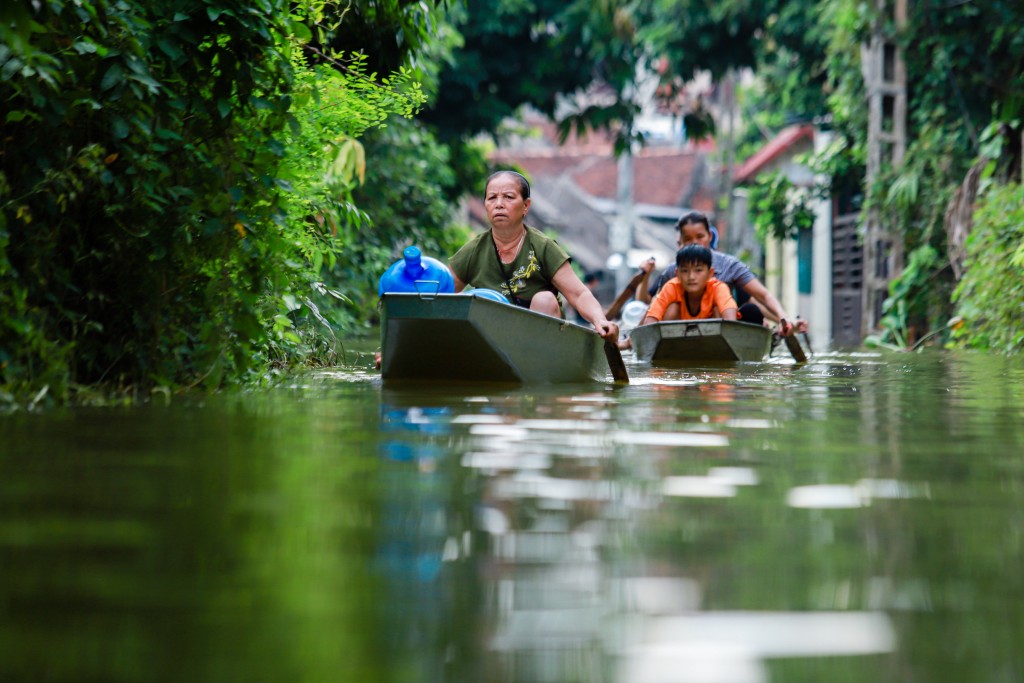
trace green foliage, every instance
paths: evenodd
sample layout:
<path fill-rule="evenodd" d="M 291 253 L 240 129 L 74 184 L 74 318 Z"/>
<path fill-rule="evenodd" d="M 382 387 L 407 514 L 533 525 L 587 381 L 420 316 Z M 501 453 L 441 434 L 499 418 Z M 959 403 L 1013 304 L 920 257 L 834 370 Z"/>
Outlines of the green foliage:
<path fill-rule="evenodd" d="M 814 220 L 814 210 L 812 204 L 815 195 L 810 188 L 796 187 L 781 172 L 759 175 L 756 180 L 749 188 L 749 201 L 750 211 L 757 234 L 763 240 L 769 237 L 782 239 L 794 237 L 799 230 L 808 230 L 813 228 Z"/>
<path fill-rule="evenodd" d="M 363 171 L 360 145 L 352 139 L 392 112 L 408 115 L 423 99 L 406 72 L 380 85 L 366 75 L 359 59 L 345 64 L 343 72 L 306 68 L 297 50 L 311 33 L 280 0 L 252 3 L 235 0 L 98 0 L 86 3 L 53 1 L 5 8 L 0 31 L 0 90 L 6 106 L 0 141 L 0 380 L 9 397 L 26 396 L 45 386 L 56 400 L 64 400 L 77 385 L 98 383 L 113 387 L 219 385 L 263 368 L 269 354 L 301 352 L 303 339 L 287 322 L 303 311 L 316 321 L 315 308 L 290 304 L 306 301 L 323 265 L 331 265 L 341 244 L 333 237 L 363 220 L 350 201 L 350 191 Z"/>
<path fill-rule="evenodd" d="M 936 318 L 944 314 L 950 286 L 940 280 L 943 263 L 940 253 L 932 246 L 926 244 L 911 252 L 902 273 L 890 282 L 889 295 L 883 305 L 880 332 L 865 339 L 865 343 L 870 346 L 884 346 L 896 349 L 903 349 L 915 343 Z"/>
<path fill-rule="evenodd" d="M 635 84 L 638 68 L 650 61 L 650 56 L 637 27 L 644 16 L 643 2 L 620 3 L 613 0 L 575 0 L 565 11 L 566 29 L 560 37 L 560 43 L 574 46 L 590 66 L 589 72 L 594 83 L 611 95 L 610 102 L 586 104 L 561 117 L 559 124 L 560 137 L 564 141 L 573 130 L 582 135 L 589 129 L 604 130 L 615 135 L 614 153 L 620 154 L 643 141 L 642 136 L 635 128 L 634 123 L 641 113 L 641 103 L 637 96 Z"/>
<path fill-rule="evenodd" d="M 908 254 L 921 247 L 930 246 L 937 250 L 945 249 L 944 213 L 956 185 L 962 180 L 964 169 L 950 167 L 954 162 L 969 159 L 962 153 L 964 140 L 950 134 L 941 121 L 936 120 L 921 126 L 908 146 L 903 163 L 897 167 L 890 166 L 883 169 L 873 186 L 868 188 L 865 209 L 875 209 L 885 223 L 898 226 Z"/>
<path fill-rule="evenodd" d="M 422 78 L 421 68 L 432 68 L 420 58 L 447 28 L 438 9 L 449 4 L 448 0 L 341 0 L 306 0 L 303 4 L 308 5 L 304 15 L 312 28 L 312 40 L 308 48 L 319 55 L 346 54 L 360 54 L 369 74 L 390 74 L 405 68 L 412 68 L 417 74 L 417 78 Z"/>
<path fill-rule="evenodd" d="M 836 134 L 831 141 L 811 157 L 808 163 L 817 175 L 827 179 L 828 186 L 817 188 L 822 197 L 849 197 L 857 207 L 863 192 L 862 182 L 865 164 L 864 148 L 854 145 L 850 137 Z"/>
<path fill-rule="evenodd" d="M 756 65 L 757 43 L 755 36 L 763 29 L 777 2 L 752 3 L 747 0 L 727 0 L 715 2 L 708 0 L 661 0 L 653 4 L 649 20 L 643 32 L 645 39 L 669 57 L 674 72 L 686 78 L 696 75 L 699 71 L 708 70 L 716 77 L 721 77 L 731 68 Z"/>
<path fill-rule="evenodd" d="M 974 229 L 967 242 L 968 270 L 954 292 L 957 313 L 964 321 L 952 335 L 957 346 L 992 350 L 1007 353 L 1018 353 L 1024 350 L 1024 325 L 1020 324 L 1024 307 L 1024 190 L 1018 183 L 993 188 L 980 202 L 975 217 Z"/>
<path fill-rule="evenodd" d="M 764 83 L 751 118 L 767 128 L 778 127 L 781 111 L 811 116 L 821 113 L 819 94 L 824 94 L 838 143 L 813 163 L 817 171 L 832 174 L 834 196 L 864 196 L 863 206 L 903 240 L 902 249 L 908 255 L 904 273 L 892 283 L 879 340 L 899 344 L 932 328 L 941 332 L 952 312 L 950 274 L 945 258 L 944 212 L 955 190 L 979 154 L 992 159 L 985 182 L 1001 182 L 1019 177 L 1024 110 L 1024 78 L 1019 67 L 1024 59 L 1024 43 L 1015 29 L 1024 18 L 1024 8 L 1011 3 L 910 3 L 907 25 L 898 31 L 875 6 L 850 0 L 811 3 L 779 2 L 765 8 L 768 15 L 755 64 Z M 907 148 L 901 164 L 885 166 L 871 187 L 859 188 L 866 156 L 867 110 L 860 52 L 874 25 L 880 25 L 899 41 L 908 81 Z M 779 193 L 767 193 L 777 213 L 783 203 Z M 681 34 L 676 42 L 689 46 L 690 36 Z M 708 12 L 725 12 L 737 2 Z M 692 6 L 696 3 L 680 0 L 672 4 Z"/>
<path fill-rule="evenodd" d="M 994 114 L 993 119 L 981 133 L 979 157 L 989 160 L 982 174 L 982 190 L 993 183 L 1019 182 L 1023 179 L 1021 174 L 1022 148 L 1021 132 L 1024 128 L 1022 121 L 1024 114 L 1024 87 L 1022 93 L 1009 102 L 1003 103 L 1002 111 Z"/>
<path fill-rule="evenodd" d="M 779 2 L 776 10 L 766 16 L 762 39 L 756 41 L 758 74 L 763 85 L 765 95 L 773 104 L 773 109 L 790 120 L 807 120 L 828 114 L 827 98 L 828 72 L 825 66 L 826 51 L 825 47 L 832 25 L 826 14 L 831 4 L 810 4 L 802 2 Z"/>
<path fill-rule="evenodd" d="M 528 103 L 543 113 L 554 116 L 559 95 L 572 92 L 592 82 L 592 68 L 585 46 L 577 44 L 570 22 L 579 17 L 572 11 L 580 2 L 567 3 L 563 0 L 534 0 L 528 3 L 517 0 L 466 0 L 464 11 L 453 12 L 453 18 L 462 37 L 462 47 L 449 57 L 439 77 L 436 99 L 424 114 L 423 120 L 435 128 L 441 141 L 449 142 L 479 133 L 491 133 L 523 104 Z"/>
<path fill-rule="evenodd" d="M 33 6 L 4 29 L 0 85 L 6 106 L 0 170 L 7 182 L 0 203 L 8 235 L 2 309 L 15 311 L 0 338 L 8 359 L 2 382 L 17 391 L 41 382 L 50 382 L 55 396 L 65 395 L 72 382 L 218 383 L 224 374 L 248 368 L 260 328 L 254 312 L 261 278 L 269 265 L 264 243 L 243 238 L 260 231 L 276 207 L 273 172 L 282 149 L 275 135 L 287 122 L 289 68 L 285 4 L 269 0 L 256 6 L 231 0 L 212 2 L 109 2 L 73 3 L 56 0 Z"/>
<path fill-rule="evenodd" d="M 340 346 L 335 329 L 352 317 L 361 318 L 358 306 L 365 301 L 359 279 L 345 269 L 345 264 L 370 250 L 366 237 L 372 233 L 372 218 L 354 195 L 370 174 L 365 147 L 357 138 L 373 128 L 385 128 L 389 116 L 412 117 L 425 98 L 411 71 L 404 68 L 377 84 L 366 72 L 366 60 L 362 55 L 337 56 L 331 60 L 337 69 L 321 64 L 308 68 L 302 59 L 295 59 L 296 78 L 293 90 L 294 125 L 283 135 L 286 151 L 277 175 L 282 188 L 281 241 L 277 248 L 293 256 L 276 267 L 262 306 L 262 318 L 268 322 L 267 356 L 275 365 L 326 364 L 338 362 Z M 344 292 L 328 287 L 323 280 L 346 283 Z"/>
<path fill-rule="evenodd" d="M 861 70 L 861 46 L 869 39 L 870 22 L 875 18 L 875 11 L 869 3 L 862 3 L 855 0 L 837 0 L 833 2 L 819 3 L 822 26 L 830 26 L 827 32 L 824 63 L 827 74 L 825 88 L 829 114 L 836 128 L 849 138 L 848 148 L 853 152 L 858 149 L 863 159 L 863 146 L 866 141 L 868 109 L 865 105 L 867 94 Z"/>

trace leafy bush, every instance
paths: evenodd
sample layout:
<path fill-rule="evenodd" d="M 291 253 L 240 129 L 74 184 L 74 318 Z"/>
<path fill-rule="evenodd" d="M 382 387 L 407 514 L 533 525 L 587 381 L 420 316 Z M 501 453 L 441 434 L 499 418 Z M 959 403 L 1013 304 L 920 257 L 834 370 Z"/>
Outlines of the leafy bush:
<path fill-rule="evenodd" d="M 957 312 L 964 322 L 954 333 L 954 343 L 959 346 L 1017 353 L 1024 350 L 1024 326 L 1021 321 L 1024 304 L 1024 188 L 1018 184 L 993 187 L 979 204 L 973 230 L 967 241 L 967 271 L 953 294 Z"/>
<path fill-rule="evenodd" d="M 277 0 L 253 4 L 236 0 L 160 2 L 98 0 L 88 3 L 53 0 L 46 3 L 23 4 L 3 30 L 0 84 L 6 110 L 0 171 L 5 179 L 0 222 L 6 234 L 0 308 L 11 311 L 0 334 L 4 356 L 3 383 L 15 391 L 47 382 L 59 397 L 74 383 L 217 383 L 224 374 L 248 367 L 261 332 L 255 306 L 272 247 L 262 238 L 277 207 L 274 174 L 282 150 L 275 135 L 286 122 L 291 71 L 286 57 L 287 3 Z"/>
<path fill-rule="evenodd" d="M 879 333 L 870 335 L 864 340 L 867 346 L 885 346 L 901 350 L 914 346 L 930 330 L 937 333 L 946 329 L 944 321 L 947 315 L 950 287 L 946 277 L 948 269 L 944 267 L 941 255 L 934 247 L 926 244 L 916 249 L 908 256 L 906 265 L 900 275 L 889 283 L 889 295 L 883 305 Z"/>
<path fill-rule="evenodd" d="M 795 237 L 799 230 L 813 229 L 814 213 L 812 202 L 815 195 L 812 190 L 795 186 L 791 181 L 782 174 L 777 172 L 758 176 L 749 189 L 749 198 L 750 210 L 757 235 L 762 241 L 768 237 L 779 239 Z"/>
<path fill-rule="evenodd" d="M 349 195 L 362 172 L 361 147 L 353 138 L 394 112 L 408 115 L 423 100 L 407 73 L 382 84 L 365 75 L 358 60 L 331 68 L 309 69 L 299 54 L 312 32 L 293 14 L 304 3 L 230 0 L 50 0 L 37 3 L 4 3 L 0 13 L 0 94 L 6 106 L 0 128 L 0 382 L 7 402 L 46 394 L 61 401 L 82 384 L 124 388 L 215 386 L 265 368 L 265 363 L 313 350 L 321 342 L 297 332 L 301 315 L 314 322 L 304 329 L 323 328 L 310 298 L 322 267 L 332 265 L 337 249 L 356 240 L 361 218 Z"/>
<path fill-rule="evenodd" d="M 271 322 L 269 352 L 275 365 L 322 364 L 337 362 L 337 330 L 350 331 L 356 321 L 364 320 L 376 307 L 367 301 L 364 270 L 348 268 L 352 261 L 366 267 L 366 254 L 376 254 L 379 232 L 372 217 L 383 206 L 366 202 L 356 195 L 359 187 L 389 166 L 390 159 L 373 158 L 367 164 L 367 151 L 358 137 L 375 127 L 385 131 L 389 114 L 411 117 L 425 99 L 419 86 L 405 69 L 377 84 L 365 72 L 365 56 L 353 55 L 341 62 L 311 67 L 297 59 L 293 111 L 297 125 L 285 135 L 286 150 L 277 181 L 284 187 L 282 237 L 289 243 L 281 249 L 296 248 L 300 257 L 279 265 L 266 300 L 266 310 Z M 415 166 L 414 150 L 410 150 L 409 167 Z M 395 233 L 387 233 L 388 240 L 396 238 Z M 409 178 L 424 180 L 412 173 Z"/>

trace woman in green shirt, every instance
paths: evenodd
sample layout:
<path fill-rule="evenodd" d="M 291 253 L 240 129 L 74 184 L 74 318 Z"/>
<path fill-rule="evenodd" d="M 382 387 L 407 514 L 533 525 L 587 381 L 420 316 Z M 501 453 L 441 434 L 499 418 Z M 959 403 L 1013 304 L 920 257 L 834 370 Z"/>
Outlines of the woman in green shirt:
<path fill-rule="evenodd" d="M 531 203 L 529 184 L 523 176 L 512 171 L 500 171 L 487 178 L 484 201 L 491 229 L 471 239 L 449 260 L 457 293 L 467 286 L 498 290 L 516 305 L 556 317 L 562 317 L 557 294 L 561 294 L 595 329 L 606 340 L 617 342 L 619 328 L 605 317 L 601 305 L 572 269 L 569 256 L 557 242 L 524 223 Z"/>

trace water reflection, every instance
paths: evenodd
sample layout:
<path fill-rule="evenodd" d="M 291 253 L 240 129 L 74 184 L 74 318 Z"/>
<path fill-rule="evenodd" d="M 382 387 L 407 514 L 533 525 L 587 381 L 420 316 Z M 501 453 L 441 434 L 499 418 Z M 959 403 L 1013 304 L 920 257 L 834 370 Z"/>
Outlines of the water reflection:
<path fill-rule="evenodd" d="M 388 651 L 398 653 L 416 652 L 421 670 L 435 678 L 443 669 L 435 647 L 425 647 L 443 640 L 442 627 L 450 618 L 441 579 L 443 562 L 458 558 L 458 540 L 448 535 L 452 524 L 449 518 L 450 476 L 443 465 L 448 453 L 430 437 L 447 435 L 450 409 L 393 406 L 381 403 L 379 452 L 383 461 L 375 484 L 380 487 L 374 568 L 384 579 L 384 590 L 389 599 L 382 604 L 382 638 Z"/>
<path fill-rule="evenodd" d="M 757 489 L 762 480 L 754 464 L 722 464 L 733 457 L 731 433 L 746 439 L 776 425 L 775 421 L 731 414 L 737 388 L 730 383 L 666 384 L 654 381 L 654 391 L 690 386 L 709 399 L 697 405 L 686 405 L 687 396 L 676 396 L 679 404 L 653 407 L 663 418 L 658 426 L 636 424 L 637 410 L 650 411 L 651 407 L 617 400 L 610 412 L 608 394 L 544 396 L 543 410 L 536 410 L 537 397 L 531 396 L 526 409 L 521 395 L 474 396 L 454 417 L 420 407 L 407 414 L 442 416 L 458 445 L 461 466 L 472 471 L 479 497 L 474 523 L 484 539 L 477 547 L 482 592 L 481 617 L 486 624 L 489 681 L 618 681 L 634 683 L 669 681 L 768 681 L 767 660 L 778 658 L 871 655 L 893 652 L 897 637 L 886 613 L 875 611 L 758 611 L 716 608 L 706 604 L 710 570 L 659 557 L 661 542 L 658 529 L 686 528 L 679 518 L 729 518 L 734 512 L 695 505 L 681 511 L 668 504 L 671 499 L 734 499 L 741 489 Z M 878 497 L 901 491 L 897 483 L 863 481 L 861 489 Z M 701 473 L 674 474 L 681 466 Z M 633 429 L 608 429 L 633 423 Z"/>
<path fill-rule="evenodd" d="M 894 480 L 861 479 L 853 485 L 811 485 L 794 487 L 787 493 L 787 502 L 790 506 L 798 508 L 812 508 L 831 509 L 854 508 L 870 505 L 875 499 L 894 499 L 909 498 L 927 494 L 927 486 L 920 486 Z"/>
<path fill-rule="evenodd" d="M 606 536 L 604 510 L 616 498 L 609 465 L 609 446 L 603 408 L 606 397 L 601 395 L 575 396 L 566 394 L 547 402 L 542 418 L 525 416 L 499 397 L 490 405 L 504 416 L 501 424 L 467 415 L 470 450 L 462 460 L 480 476 L 481 529 L 488 533 L 485 585 L 488 618 L 492 625 L 486 646 L 492 654 L 490 680 L 537 681 L 605 680 L 602 624 L 608 609 L 604 596 L 608 569 L 599 552 Z"/>
<path fill-rule="evenodd" d="M 3 418 L 0 425 L 0 680 L 202 681 L 261 680 L 345 681 L 354 683 L 541 682 L 1016 680 L 1024 677 L 1024 584 L 1018 576 L 1024 541 L 1024 372 L 1022 363 L 975 356 L 822 354 L 801 368 L 775 362 L 730 368 L 666 369 L 631 367 L 631 386 L 382 388 L 370 374 L 334 372 L 299 378 L 282 390 L 159 407 Z"/>

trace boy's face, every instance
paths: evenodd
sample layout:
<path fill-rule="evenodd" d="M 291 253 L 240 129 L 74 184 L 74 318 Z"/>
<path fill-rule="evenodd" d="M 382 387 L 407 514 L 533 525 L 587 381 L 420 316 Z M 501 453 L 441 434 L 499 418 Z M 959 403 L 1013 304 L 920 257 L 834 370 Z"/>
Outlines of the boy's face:
<path fill-rule="evenodd" d="M 699 244 L 710 249 L 711 247 L 712 236 L 709 230 L 701 223 L 687 223 L 682 226 L 679 232 L 677 243 L 680 248 L 692 244 Z"/>
<path fill-rule="evenodd" d="M 683 287 L 687 294 L 702 295 L 710 278 L 711 270 L 709 266 L 700 262 L 687 262 L 677 267 L 677 275 Z"/>

